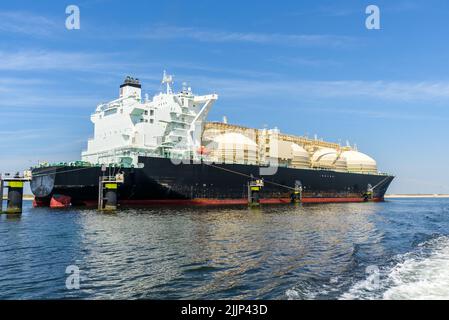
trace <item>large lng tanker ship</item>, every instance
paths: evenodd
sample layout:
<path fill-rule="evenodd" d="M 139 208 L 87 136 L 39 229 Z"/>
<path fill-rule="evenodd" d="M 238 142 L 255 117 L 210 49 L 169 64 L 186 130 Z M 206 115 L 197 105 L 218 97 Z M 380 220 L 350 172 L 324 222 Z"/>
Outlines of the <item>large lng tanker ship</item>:
<path fill-rule="evenodd" d="M 127 206 L 142 206 L 156 204 L 243 204 L 248 202 L 249 185 L 257 181 L 259 188 L 258 199 L 260 203 L 287 203 L 299 198 L 301 202 L 348 202 L 381 201 L 394 176 L 379 173 L 375 160 L 351 147 L 315 139 L 284 134 L 277 129 L 253 129 L 221 122 L 206 122 L 207 114 L 218 97 L 214 94 L 199 96 L 193 94 L 191 88 L 184 85 L 179 94 L 172 91 L 173 78 L 164 73 L 163 81 L 164 91 L 151 98 L 141 96 L 141 85 L 138 79 L 127 77 L 121 86 L 119 98 L 110 102 L 98 105 L 91 117 L 94 127 L 94 137 L 88 140 L 87 150 L 82 153 L 82 160 L 71 163 L 42 164 L 32 169 L 31 189 L 35 196 L 35 206 L 96 205 L 98 200 L 100 177 L 123 173 L 124 181 L 118 185 L 118 203 Z"/>

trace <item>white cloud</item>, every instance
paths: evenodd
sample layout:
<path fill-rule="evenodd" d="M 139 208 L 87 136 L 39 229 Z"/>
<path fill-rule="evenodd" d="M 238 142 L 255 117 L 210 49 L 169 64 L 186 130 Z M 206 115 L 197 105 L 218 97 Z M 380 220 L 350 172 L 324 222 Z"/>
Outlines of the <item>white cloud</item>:
<path fill-rule="evenodd" d="M 317 35 L 311 34 L 293 34 L 271 33 L 237 32 L 214 30 L 203 30 L 196 28 L 188 27 L 166 26 L 157 26 L 150 29 L 146 32 L 136 36 L 137 38 L 154 39 L 190 39 L 202 42 L 214 42 L 218 43 L 233 42 L 242 42 L 260 44 L 287 45 L 292 46 L 339 46 L 348 44 L 353 42 L 354 38 L 348 36 L 328 35 L 321 34 Z"/>
<path fill-rule="evenodd" d="M 421 120 L 430 121 L 445 121 L 449 120 L 449 118 L 425 113 L 415 114 L 417 113 L 406 113 L 395 110 L 386 110 L 381 106 L 374 108 L 367 108 L 362 105 L 357 107 L 347 107 L 343 108 L 337 107 L 331 108 L 315 107 L 305 108 L 301 108 L 301 110 L 306 110 L 310 112 L 325 114 L 343 114 L 353 116 L 357 116 L 366 118 L 385 119 L 394 119 L 402 120 L 423 121 Z"/>
<path fill-rule="evenodd" d="M 38 128 L 36 129 L 22 129 L 0 130 L 0 143 L 2 146 L 6 146 L 15 144 L 19 141 L 24 140 L 40 140 L 45 137 L 50 137 L 54 135 L 53 131 L 47 128 Z M 14 137 L 14 141 L 11 141 L 11 137 Z"/>
<path fill-rule="evenodd" d="M 27 12 L 13 11 L 0 11 L 0 32 L 12 33 L 16 33 L 29 35 L 36 36 L 47 36 L 51 34 L 57 26 L 55 22 L 43 16 L 32 14 Z"/>
<path fill-rule="evenodd" d="M 296 57 L 279 57 L 270 59 L 269 61 L 274 62 L 275 62 L 281 65 L 292 66 L 296 66 L 317 67 L 321 67 L 325 66 L 328 67 L 332 67 L 341 66 L 341 64 L 337 62 L 332 60 L 318 59 L 314 59 L 302 57 L 294 56 Z"/>
<path fill-rule="evenodd" d="M 113 64 L 106 61 L 110 58 L 111 54 L 84 53 L 80 52 L 64 52 L 41 50 L 21 50 L 23 51 L 11 52 L 0 51 L 0 70 L 10 70 L 14 71 L 27 70 L 74 70 L 97 70 L 99 67 L 105 69 Z"/>
<path fill-rule="evenodd" d="M 327 5 L 323 5 L 312 8 L 302 8 L 302 10 L 296 10 L 287 12 L 285 16 L 289 16 L 300 17 L 305 16 L 312 17 L 310 16 L 327 17 L 344 17 L 355 14 L 359 14 L 363 12 L 364 7 L 343 7 L 341 2 L 335 4 Z"/>
<path fill-rule="evenodd" d="M 289 97 L 347 98 L 354 98 L 358 97 L 397 101 L 443 101 L 447 102 L 449 99 L 449 82 L 417 82 L 410 81 L 406 82 L 398 81 L 360 81 L 356 80 L 340 81 L 320 81 L 274 80 L 262 80 L 240 79 L 201 77 L 192 77 L 196 83 L 202 86 L 212 88 L 223 95 L 245 97 L 250 97 L 255 95 L 264 96 Z"/>
<path fill-rule="evenodd" d="M 59 79 L 53 80 L 49 78 L 42 79 L 38 78 L 0 77 L 0 91 L 1 95 L 0 104 L 0 115 L 4 116 L 8 112 L 20 112 L 30 108 L 43 108 L 47 109 L 52 108 L 81 108 L 85 107 L 94 108 L 102 99 L 99 95 L 95 96 L 96 92 L 80 95 L 73 91 L 67 92 L 67 87 L 60 87 Z M 61 88 L 58 91 L 54 88 Z"/>

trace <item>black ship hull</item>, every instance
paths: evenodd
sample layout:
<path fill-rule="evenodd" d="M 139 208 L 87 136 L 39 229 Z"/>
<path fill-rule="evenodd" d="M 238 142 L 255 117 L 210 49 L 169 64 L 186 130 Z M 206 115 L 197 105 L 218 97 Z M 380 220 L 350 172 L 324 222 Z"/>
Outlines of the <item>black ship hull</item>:
<path fill-rule="evenodd" d="M 124 173 L 124 183 L 119 184 L 118 193 L 119 204 L 130 206 L 144 206 L 154 204 L 243 204 L 247 202 L 248 192 L 248 183 L 251 179 L 264 178 L 264 186 L 260 193 L 260 203 L 273 203 L 290 202 L 293 188 L 299 183 L 302 187 L 301 202 L 341 202 L 382 201 L 385 193 L 394 176 L 371 174 L 361 174 L 323 170 L 301 169 L 278 167 L 274 175 L 260 176 L 260 166 L 235 164 L 215 164 L 203 163 L 175 164 L 168 158 L 139 157 L 139 163 L 143 164 L 143 168 L 123 168 L 109 167 L 103 172 L 100 167 L 57 166 L 34 168 L 31 189 L 35 197 L 35 206 L 49 206 L 53 198 L 63 196 L 73 205 L 96 206 L 98 199 L 99 177 L 103 175 L 114 175 L 120 172 Z M 372 188 L 368 198 L 366 193 L 370 187 Z"/>

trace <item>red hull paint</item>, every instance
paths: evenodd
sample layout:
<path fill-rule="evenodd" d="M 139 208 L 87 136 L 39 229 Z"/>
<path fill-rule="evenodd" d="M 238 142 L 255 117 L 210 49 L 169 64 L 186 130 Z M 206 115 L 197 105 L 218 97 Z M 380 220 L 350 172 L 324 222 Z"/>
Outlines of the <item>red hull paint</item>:
<path fill-rule="evenodd" d="M 71 198 L 70 196 L 60 195 L 55 195 L 51 198 L 50 203 L 50 208 L 66 208 L 70 206 L 71 204 Z"/>
<path fill-rule="evenodd" d="M 172 199 L 150 200 L 119 200 L 119 204 L 125 207 L 135 207 L 158 206 L 170 205 L 181 206 L 188 206 L 192 205 L 197 206 L 231 205 L 246 205 L 249 203 L 245 197 L 240 199 Z M 303 198 L 300 203 L 356 203 L 365 202 L 363 198 Z M 290 198 L 271 198 L 267 199 L 260 199 L 260 204 L 287 204 L 291 202 Z M 83 204 L 89 207 L 94 207 L 97 205 L 97 201 L 84 201 Z M 370 202 L 379 202 L 383 201 L 383 198 L 375 198 L 368 201 Z"/>
<path fill-rule="evenodd" d="M 33 207 L 48 207 L 49 205 L 49 201 L 47 200 L 42 200 L 38 198 L 34 198 L 33 203 L 32 202 Z"/>
<path fill-rule="evenodd" d="M 301 202 L 304 203 L 337 203 L 358 202 L 364 202 L 366 201 L 362 198 L 303 198 Z"/>

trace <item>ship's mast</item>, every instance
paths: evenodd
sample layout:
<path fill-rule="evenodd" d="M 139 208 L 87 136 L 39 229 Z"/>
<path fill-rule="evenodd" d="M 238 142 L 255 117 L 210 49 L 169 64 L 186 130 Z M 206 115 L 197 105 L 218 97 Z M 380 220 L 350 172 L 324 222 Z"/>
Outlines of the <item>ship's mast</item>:
<path fill-rule="evenodd" d="M 173 92 L 171 86 L 172 85 L 174 81 L 173 80 L 173 76 L 171 75 L 167 75 L 166 71 L 164 69 L 163 74 L 163 78 L 161 83 L 164 84 L 166 84 L 166 93 L 168 94 L 172 94 Z"/>

